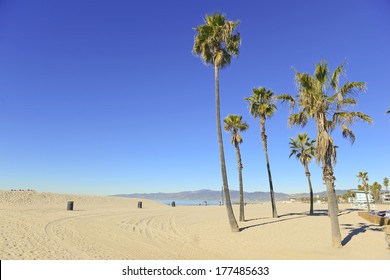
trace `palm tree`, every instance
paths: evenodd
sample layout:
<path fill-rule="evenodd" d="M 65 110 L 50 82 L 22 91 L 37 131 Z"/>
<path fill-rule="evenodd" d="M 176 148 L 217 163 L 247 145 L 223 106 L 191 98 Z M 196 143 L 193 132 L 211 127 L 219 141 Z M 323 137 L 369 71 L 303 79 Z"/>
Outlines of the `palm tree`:
<path fill-rule="evenodd" d="M 315 150 L 315 140 L 310 140 L 310 137 L 308 137 L 307 133 L 300 134 L 298 133 L 297 139 L 291 138 L 289 139 L 291 140 L 290 145 L 291 153 L 289 157 L 295 155 L 298 160 L 303 164 L 308 181 L 310 193 L 310 215 L 313 215 L 313 191 L 308 166 L 310 162 L 314 156 Z"/>
<path fill-rule="evenodd" d="M 243 142 L 242 136 L 238 133 L 248 130 L 248 124 L 242 121 L 242 116 L 236 115 L 228 115 L 224 120 L 225 125 L 224 126 L 225 131 L 231 132 L 231 143 L 235 146 L 237 163 L 238 167 L 239 180 L 240 202 L 240 214 L 239 221 L 245 221 L 244 212 L 244 195 L 243 190 L 242 169 L 243 167 L 241 157 L 239 145 Z"/>
<path fill-rule="evenodd" d="M 245 98 L 249 103 L 251 115 L 255 118 L 259 117 L 260 121 L 260 125 L 261 137 L 266 160 L 269 181 L 272 211 L 273 218 L 277 218 L 278 216 L 276 208 L 272 179 L 270 165 L 268 156 L 267 139 L 265 124 L 266 119 L 271 117 L 277 109 L 276 105 L 274 103 L 274 93 L 270 90 L 268 90 L 264 87 L 257 88 L 253 88 L 252 91 L 253 92 L 252 96 Z"/>
<path fill-rule="evenodd" d="M 334 247 L 341 247 L 341 237 L 338 218 L 338 207 L 334 184 L 335 179 L 333 171 L 333 166 L 336 162 L 336 148 L 330 134 L 337 126 L 341 127 L 343 137 L 351 139 L 351 143 L 355 141 L 355 136 L 349 126 L 358 119 L 372 123 L 372 119 L 367 115 L 360 112 L 347 111 L 347 107 L 356 105 L 355 94 L 366 89 L 365 82 L 352 82 L 348 81 L 341 87 L 339 87 L 339 78 L 340 74 L 344 74 L 344 63 L 337 67 L 330 76 L 328 65 L 324 60 L 316 65 L 313 77 L 307 73 L 301 73 L 295 70 L 295 77 L 298 89 L 298 94 L 295 99 L 287 94 L 279 95 L 278 99 L 290 102 L 292 110 L 297 103 L 299 108 L 298 112 L 290 115 L 288 123 L 292 126 L 296 125 L 305 126 L 310 118 L 313 118 L 316 124 L 317 135 L 315 153 L 316 160 L 317 164 L 322 163 L 323 175 L 323 179 L 326 185 L 328 200 L 329 218 L 330 216 L 332 235 L 332 243 Z"/>
<path fill-rule="evenodd" d="M 206 15 L 204 24 L 193 29 L 197 31 L 194 42 L 193 49 L 193 53 L 201 57 L 205 64 L 209 64 L 213 65 L 215 74 L 215 88 L 216 110 L 216 118 L 219 147 L 222 178 L 228 218 L 231 229 L 234 232 L 239 232 L 239 228 L 232 208 L 229 191 L 225 161 L 222 135 L 220 111 L 219 80 L 219 70 L 229 65 L 233 56 L 239 55 L 240 35 L 235 29 L 239 23 L 239 21 L 228 21 L 223 14 L 216 13 L 212 15 Z"/>
<path fill-rule="evenodd" d="M 386 194 L 388 191 L 389 180 L 386 176 L 383 180 L 383 185 L 384 185 L 386 189 Z"/>
<path fill-rule="evenodd" d="M 369 190 L 369 186 L 367 182 L 369 179 L 367 174 L 369 173 L 367 172 L 359 172 L 358 175 L 356 175 L 362 183 L 362 187 L 365 194 L 368 208 L 368 212 L 370 212 L 370 203 L 368 195 Z"/>
<path fill-rule="evenodd" d="M 375 181 L 369 188 L 370 190 L 375 203 L 380 203 L 381 197 L 381 193 L 382 185 Z"/>

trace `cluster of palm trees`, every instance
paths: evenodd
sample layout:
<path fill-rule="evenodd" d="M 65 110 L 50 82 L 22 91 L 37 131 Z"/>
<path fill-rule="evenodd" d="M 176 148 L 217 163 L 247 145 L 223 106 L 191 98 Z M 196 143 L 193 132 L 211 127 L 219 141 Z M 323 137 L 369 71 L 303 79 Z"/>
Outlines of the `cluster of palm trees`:
<path fill-rule="evenodd" d="M 303 165 L 308 179 L 311 196 L 313 196 L 308 165 L 314 156 L 317 163 L 322 165 L 323 177 L 327 191 L 329 216 L 331 221 L 332 237 L 332 243 L 334 247 L 341 247 L 341 237 L 338 219 L 338 205 L 334 185 L 335 177 L 333 173 L 333 167 L 336 162 L 336 149 L 331 134 L 336 127 L 341 127 L 343 137 L 348 138 L 354 143 L 355 135 L 349 126 L 358 119 L 372 124 L 372 119 L 366 114 L 348 111 L 347 107 L 356 105 L 355 94 L 365 90 L 366 86 L 364 82 L 352 82 L 348 81 L 343 85 L 339 85 L 339 77 L 344 74 L 344 64 L 339 65 L 331 74 L 326 62 L 322 61 L 317 64 L 313 75 L 306 73 L 301 73 L 295 70 L 295 78 L 299 93 L 294 97 L 288 94 L 275 95 L 272 91 L 262 87 L 252 89 L 252 96 L 245 98 L 248 103 L 251 115 L 255 118 L 259 118 L 262 143 L 266 160 L 270 191 L 273 217 L 278 217 L 275 202 L 270 165 L 268 157 L 267 140 L 265 123 L 267 118 L 273 115 L 277 109 L 275 102 L 280 101 L 289 103 L 291 111 L 289 122 L 289 126 L 305 126 L 311 118 L 315 121 L 317 132 L 316 140 L 311 140 L 307 133 L 299 134 L 297 139 L 290 138 L 291 156 L 295 155 Z M 219 70 L 229 65 L 233 57 L 239 55 L 240 34 L 236 29 L 240 22 L 227 20 L 223 14 L 217 13 L 210 15 L 206 15 L 204 24 L 194 28 L 196 32 L 193 49 L 193 53 L 199 56 L 207 64 L 214 66 L 215 79 L 216 119 L 220 156 L 222 180 L 228 218 L 231 230 L 235 232 L 240 231 L 232 209 L 229 191 L 223 145 L 220 111 L 219 86 Z M 230 115 L 224 121 L 224 128 L 232 134 L 231 141 L 236 150 L 240 188 L 240 221 L 244 221 L 242 170 L 242 164 L 239 145 L 243 141 L 240 133 L 248 128 L 248 124 L 242 121 L 242 116 Z M 310 213 L 313 214 L 313 204 L 311 199 Z"/>
<path fill-rule="evenodd" d="M 375 202 L 380 202 L 380 197 L 381 193 L 382 185 L 375 181 L 371 186 L 368 182 L 369 181 L 368 172 L 366 172 L 360 171 L 356 176 L 360 180 L 357 182 L 361 182 L 362 183 L 358 185 L 358 189 L 364 192 L 366 197 L 367 205 L 367 211 L 369 212 L 371 211 L 370 200 L 368 195 L 371 191 L 371 193 Z M 386 193 L 388 193 L 388 190 L 389 180 L 386 176 L 383 180 L 383 185 L 384 185 L 386 189 Z"/>

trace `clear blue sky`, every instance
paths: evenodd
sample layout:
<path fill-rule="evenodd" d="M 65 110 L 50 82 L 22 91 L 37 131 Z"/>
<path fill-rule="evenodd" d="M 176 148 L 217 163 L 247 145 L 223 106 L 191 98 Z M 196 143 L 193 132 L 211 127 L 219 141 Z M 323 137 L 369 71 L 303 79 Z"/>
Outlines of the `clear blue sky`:
<path fill-rule="evenodd" d="M 243 163 L 244 187 L 247 191 L 269 191 L 264 155 L 260 140 L 259 123 L 250 116 L 244 97 L 250 96 L 252 87 L 265 86 L 277 93 L 296 94 L 293 66 L 299 71 L 312 73 L 316 63 L 323 59 L 327 60 L 332 70 L 347 59 L 347 79 L 367 82 L 368 91 L 358 96 L 359 105 L 355 109 L 370 115 L 376 124 L 357 123 L 352 127 L 357 137 L 353 146 L 336 130 L 333 135 L 338 147 L 338 161 L 335 169 L 336 189 L 354 188 L 357 184 L 356 173 L 367 170 L 371 181 L 383 181 L 384 176 L 390 177 L 390 116 L 384 113 L 390 106 L 390 2 L 386 0 L 364 1 L 224 1 L 220 0 L 162 1 L 91 1 L 77 0 L 57 1 L 1 0 L 0 5 L 0 189 L 31 188 L 41 191 L 89 194 L 109 194 L 143 192 L 169 192 L 203 189 L 220 190 L 221 180 L 215 118 L 214 75 L 212 67 L 207 67 L 191 52 L 195 33 L 193 28 L 202 23 L 205 15 L 218 11 L 225 13 L 229 19 L 240 20 L 239 30 L 242 37 L 241 54 L 220 75 L 222 117 L 231 114 L 241 114 L 250 126 L 241 145 Z M 289 158 L 289 137 L 295 137 L 298 132 L 306 131 L 315 139 L 313 126 L 292 129 L 287 126 L 288 108 L 281 105 L 275 116 L 266 123 L 269 143 L 269 155 L 276 192 L 307 192 L 308 188 L 303 168 L 297 160 Z M 223 133 L 230 189 L 238 189 L 237 171 L 234 151 L 229 134 Z M 320 167 L 313 162 L 310 166 L 314 191 L 324 191 Z"/>

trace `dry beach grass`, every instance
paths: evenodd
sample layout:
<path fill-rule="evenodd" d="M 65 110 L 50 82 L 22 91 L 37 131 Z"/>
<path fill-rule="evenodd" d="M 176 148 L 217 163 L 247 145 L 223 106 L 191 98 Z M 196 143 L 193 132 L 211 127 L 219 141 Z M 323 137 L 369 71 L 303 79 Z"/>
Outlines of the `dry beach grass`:
<path fill-rule="evenodd" d="M 178 259 L 182 260 L 195 259 L 272 259 L 281 260 L 290 259 L 301 260 L 344 259 L 353 260 L 357 259 L 390 260 L 390 254 L 384 237 L 383 228 L 370 223 L 359 217 L 357 211 L 348 209 L 349 205 L 340 205 L 341 213 L 339 217 L 341 230 L 344 241 L 344 248 L 336 249 L 331 247 L 329 218 L 326 213 L 327 204 L 315 205 L 315 216 L 308 216 L 308 204 L 296 203 L 277 203 L 280 218 L 272 218 L 270 203 L 247 205 L 245 210 L 247 221 L 239 224 L 243 231 L 233 234 L 228 227 L 225 207 L 215 206 L 178 206 L 174 208 L 157 202 L 143 199 L 143 209 L 137 209 L 138 199 L 111 197 L 56 194 L 27 191 L 0 191 L 0 259 L 14 259 L 18 260 L 47 259 L 53 260 L 66 259 L 116 260 L 123 259 Z M 74 201 L 74 211 L 67 211 L 66 207 L 69 200 Z M 233 210 L 237 213 L 239 207 L 235 206 Z"/>

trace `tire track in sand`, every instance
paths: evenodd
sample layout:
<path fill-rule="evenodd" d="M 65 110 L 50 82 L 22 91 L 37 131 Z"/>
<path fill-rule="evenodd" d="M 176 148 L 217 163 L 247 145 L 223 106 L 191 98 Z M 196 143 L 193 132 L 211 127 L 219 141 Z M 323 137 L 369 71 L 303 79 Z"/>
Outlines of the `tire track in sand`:
<path fill-rule="evenodd" d="M 173 214 L 171 215 L 156 215 L 144 217 L 137 221 L 136 219 L 122 220 L 120 223 L 121 228 L 141 235 L 143 242 L 153 246 L 162 254 L 164 254 L 165 258 L 178 259 L 185 252 L 189 252 L 197 258 L 204 254 L 205 250 L 198 246 L 198 240 L 196 237 L 192 237 L 177 226 L 177 221 L 178 214 Z M 138 237 L 137 241 L 141 239 Z"/>

